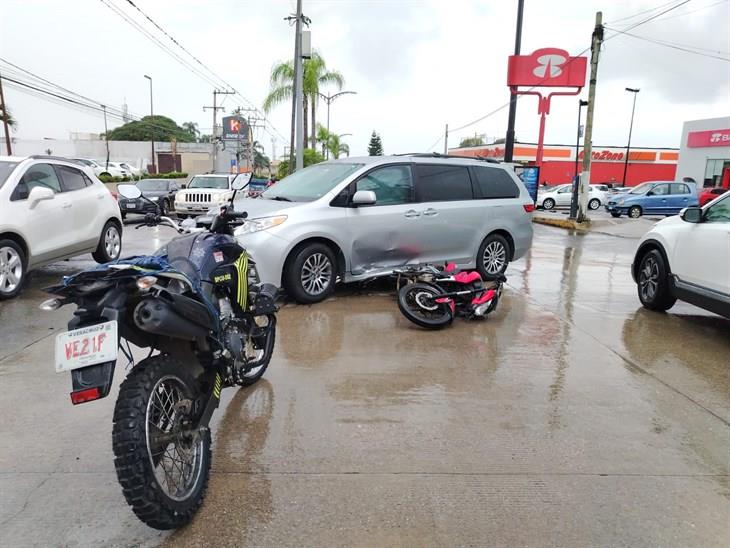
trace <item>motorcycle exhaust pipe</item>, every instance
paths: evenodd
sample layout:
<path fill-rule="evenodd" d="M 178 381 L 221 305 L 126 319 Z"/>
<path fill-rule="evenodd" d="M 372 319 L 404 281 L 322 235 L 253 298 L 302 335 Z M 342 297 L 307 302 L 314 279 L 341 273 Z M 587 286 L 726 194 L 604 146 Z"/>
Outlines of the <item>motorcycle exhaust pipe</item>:
<path fill-rule="evenodd" d="M 165 302 L 159 299 L 145 299 L 136 306 L 133 315 L 135 325 L 142 330 L 153 334 L 193 341 L 205 337 L 207 333 L 206 329 L 180 316 Z"/>

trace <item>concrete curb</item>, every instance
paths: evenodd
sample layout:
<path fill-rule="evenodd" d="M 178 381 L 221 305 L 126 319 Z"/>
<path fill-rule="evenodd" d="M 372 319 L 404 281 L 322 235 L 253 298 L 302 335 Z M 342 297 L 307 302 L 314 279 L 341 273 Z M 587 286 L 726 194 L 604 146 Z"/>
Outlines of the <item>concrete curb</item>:
<path fill-rule="evenodd" d="M 532 222 L 545 225 L 586 232 L 585 231 L 590 231 L 591 225 L 590 219 L 583 223 L 568 219 L 555 218 L 539 216 L 533 216 Z"/>

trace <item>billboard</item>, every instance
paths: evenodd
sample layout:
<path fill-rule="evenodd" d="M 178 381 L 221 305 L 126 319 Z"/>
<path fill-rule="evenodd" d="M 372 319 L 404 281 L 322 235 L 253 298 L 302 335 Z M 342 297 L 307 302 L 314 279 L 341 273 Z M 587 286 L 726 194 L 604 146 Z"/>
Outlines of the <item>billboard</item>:
<path fill-rule="evenodd" d="M 249 141 L 249 127 L 247 121 L 240 116 L 230 116 L 226 117 L 223 117 L 222 122 L 223 127 L 222 140 L 239 141 L 246 143 Z"/>
<path fill-rule="evenodd" d="M 508 62 L 508 86 L 570 87 L 583 87 L 586 79 L 587 57 L 571 57 L 567 51 L 556 48 L 541 48 L 529 55 L 510 56 Z"/>
<path fill-rule="evenodd" d="M 689 132 L 687 139 L 687 147 L 692 148 L 719 147 L 726 147 L 730 146 L 730 129 L 718 129 L 720 130 L 697 131 Z"/>

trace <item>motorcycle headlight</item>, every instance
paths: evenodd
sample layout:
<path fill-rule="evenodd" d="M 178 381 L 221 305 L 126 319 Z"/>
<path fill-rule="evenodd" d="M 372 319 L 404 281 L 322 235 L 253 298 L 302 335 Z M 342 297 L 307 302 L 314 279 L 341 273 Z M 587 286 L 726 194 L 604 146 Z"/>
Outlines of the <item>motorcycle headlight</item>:
<path fill-rule="evenodd" d="M 245 223 L 234 231 L 235 236 L 241 236 L 247 234 L 266 230 L 279 225 L 286 221 L 287 217 L 286 215 L 281 215 L 279 216 L 267 217 L 252 219 L 247 219 Z"/>

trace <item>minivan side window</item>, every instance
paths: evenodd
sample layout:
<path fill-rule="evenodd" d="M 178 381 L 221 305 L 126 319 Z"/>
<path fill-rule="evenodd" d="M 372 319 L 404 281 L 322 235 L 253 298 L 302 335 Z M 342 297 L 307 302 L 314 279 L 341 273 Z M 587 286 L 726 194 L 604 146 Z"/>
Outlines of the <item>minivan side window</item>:
<path fill-rule="evenodd" d="M 680 183 L 673 183 L 669 186 L 671 186 L 671 194 L 690 194 L 690 191 L 687 185 Z"/>
<path fill-rule="evenodd" d="M 394 165 L 375 169 L 356 181 L 355 192 L 361 190 L 374 192 L 376 196 L 376 201 L 375 206 L 386 205 L 393 205 L 413 202 L 413 184 L 410 166 L 406 165 Z"/>
<path fill-rule="evenodd" d="M 490 199 L 507 198 L 515 198 L 519 196 L 520 192 L 518 188 L 510 176 L 505 170 L 491 167 L 473 166 L 472 169 L 475 175 L 477 184 L 478 197 Z"/>
<path fill-rule="evenodd" d="M 61 185 L 56 175 L 54 168 L 49 164 L 36 164 L 29 167 L 16 187 L 11 196 L 11 201 L 26 200 L 28 196 L 35 186 L 49 188 L 56 193 L 62 192 Z"/>
<path fill-rule="evenodd" d="M 62 182 L 63 190 L 67 192 L 83 189 L 87 186 L 87 179 L 81 171 L 67 166 L 56 165 L 56 170 L 60 175 Z"/>
<path fill-rule="evenodd" d="M 467 166 L 421 164 L 415 166 L 418 177 L 416 192 L 417 201 L 425 202 L 472 200 L 473 194 L 471 180 Z"/>

